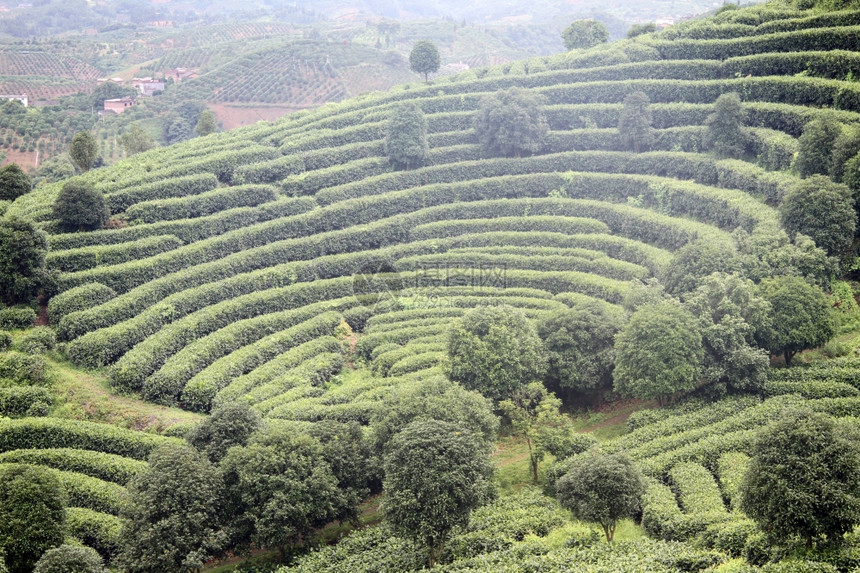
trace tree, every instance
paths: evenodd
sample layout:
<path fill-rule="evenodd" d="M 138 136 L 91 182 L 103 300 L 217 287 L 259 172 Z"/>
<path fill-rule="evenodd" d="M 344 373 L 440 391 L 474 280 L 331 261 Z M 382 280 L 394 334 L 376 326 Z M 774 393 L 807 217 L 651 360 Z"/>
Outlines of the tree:
<path fill-rule="evenodd" d="M 640 499 L 644 491 L 644 484 L 640 472 L 625 453 L 607 454 L 593 451 L 574 459 L 569 471 L 556 482 L 557 497 L 562 506 L 572 511 L 578 519 L 600 523 L 604 531 L 607 542 L 612 542 L 618 520 L 635 514 L 639 507 Z"/>
<path fill-rule="evenodd" d="M 453 528 L 467 525 L 471 511 L 489 500 L 492 491 L 490 479 L 493 473 L 493 467 L 481 440 L 462 426 L 435 420 L 413 422 L 393 438 L 384 462 L 385 477 L 384 486 L 385 495 L 381 511 L 396 534 L 412 539 L 428 549 L 428 564 L 431 569 L 438 559 Z"/>
<path fill-rule="evenodd" d="M 60 181 L 71 177 L 75 175 L 75 167 L 68 155 L 63 154 L 54 156 L 41 163 L 34 175 L 34 183 L 37 186 L 43 183 L 50 183 Z"/>
<path fill-rule="evenodd" d="M 194 124 L 180 116 L 166 116 L 164 120 L 164 139 L 168 144 L 172 144 L 192 138 Z"/>
<path fill-rule="evenodd" d="M 537 332 L 544 344 L 548 361 L 546 380 L 552 387 L 580 391 L 591 391 L 611 385 L 615 358 L 614 347 L 614 336 L 621 327 L 620 317 L 610 312 L 607 306 L 596 301 L 575 306 L 568 310 L 556 312 L 537 323 Z"/>
<path fill-rule="evenodd" d="M 48 246 L 46 234 L 31 222 L 24 219 L 4 217 L 0 219 L 0 301 L 10 306 L 20 303 L 27 302 L 36 296 L 43 277 Z"/>
<path fill-rule="evenodd" d="M 495 94 L 484 97 L 473 121 L 473 125 L 477 139 L 489 153 L 508 156 L 513 155 L 520 156 L 524 153 L 534 153 L 541 150 L 548 132 L 548 125 L 542 109 L 543 101 L 542 96 L 517 87 L 513 87 L 506 90 L 500 90 Z"/>
<path fill-rule="evenodd" d="M 33 573 L 108 573 L 101 557 L 94 549 L 89 547 L 68 545 L 62 545 L 44 553 L 35 566 Z"/>
<path fill-rule="evenodd" d="M 394 109 L 389 118 L 386 128 L 385 149 L 391 163 L 396 166 L 408 169 L 413 166 L 421 165 L 426 158 L 428 152 L 427 135 L 427 121 L 423 112 L 417 104 L 412 102 L 408 102 L 400 105 Z"/>
<path fill-rule="evenodd" d="M 685 296 L 684 305 L 699 321 L 703 340 L 704 356 L 702 377 L 712 395 L 722 395 L 728 390 L 756 391 L 763 388 L 766 381 L 769 364 L 767 352 L 759 348 L 756 339 L 770 329 L 772 308 L 769 303 L 757 295 L 755 285 L 749 280 L 737 274 L 715 273 L 703 279 L 697 289 Z"/>
<path fill-rule="evenodd" d="M 835 541 L 860 523 L 860 450 L 856 441 L 845 436 L 828 415 L 793 409 L 785 412 L 777 421 L 761 430 L 753 446 L 750 463 L 741 486 L 741 509 L 758 523 L 763 530 L 779 540 L 787 540 L 798 535 L 809 547 L 817 540 Z"/>
<path fill-rule="evenodd" d="M 857 216 L 855 211 L 854 200 L 849 189 L 846 185 L 835 183 L 827 177 L 820 175 L 812 175 L 793 188 L 785 197 L 780 207 L 780 212 L 783 226 L 791 235 L 801 233 L 811 238 L 830 255 L 843 257 L 848 254 L 853 243 Z"/>
<path fill-rule="evenodd" d="M 773 354 L 783 354 L 786 365 L 790 365 L 793 358 L 797 352 L 822 345 L 829 341 L 836 331 L 835 316 L 822 290 L 818 287 L 807 283 L 803 278 L 795 276 L 783 276 L 761 280 L 758 289 L 758 295 L 771 304 L 773 310 L 772 319 L 772 326 L 761 338 L 760 343 Z"/>
<path fill-rule="evenodd" d="M 102 228 L 110 218 L 110 213 L 102 192 L 96 189 L 89 183 L 78 180 L 73 180 L 64 184 L 54 204 L 53 213 L 61 230 L 68 232 L 81 231 L 89 231 Z"/>
<path fill-rule="evenodd" d="M 694 389 L 699 380 L 703 355 L 702 338 L 698 322 L 690 313 L 674 302 L 664 302 L 657 304 L 644 306 L 637 310 L 616 337 L 616 356 L 614 378 L 615 388 L 621 395 L 644 399 L 656 399 L 662 404 L 666 398 L 676 393 Z"/>
<path fill-rule="evenodd" d="M 827 175 L 830 171 L 832 166 L 832 155 L 834 146 L 842 131 L 841 124 L 832 118 L 818 118 L 811 121 L 804 126 L 803 132 L 798 140 L 798 150 L 794 163 L 794 168 L 803 179 L 815 174 Z"/>
<path fill-rule="evenodd" d="M 133 123 L 127 129 L 119 138 L 120 143 L 125 150 L 128 157 L 139 153 L 144 152 L 156 147 L 156 141 L 137 124 Z"/>
<path fill-rule="evenodd" d="M 423 74 L 426 83 L 429 78 L 429 74 L 437 72 L 441 64 L 441 59 L 439 51 L 435 44 L 427 40 L 420 40 L 415 43 L 409 55 L 410 69 L 416 73 Z"/>
<path fill-rule="evenodd" d="M 211 462 L 216 464 L 221 461 L 231 447 L 236 446 L 245 446 L 251 435 L 262 428 L 262 420 L 259 414 L 245 402 L 230 402 L 213 410 L 210 416 L 205 419 L 192 429 L 186 437 L 190 444 L 203 453 Z"/>
<path fill-rule="evenodd" d="M 336 517 L 343 493 L 338 490 L 338 481 L 324 458 L 322 444 L 308 435 L 294 434 L 285 429 L 272 428 L 254 435 L 246 447 L 233 447 L 222 461 L 221 466 L 227 491 L 227 512 L 233 544 L 239 547 L 246 547 L 252 542 L 258 547 L 277 548 L 283 556 L 287 546 L 307 539 L 313 529 L 322 526 Z"/>
<path fill-rule="evenodd" d="M 375 409 L 370 424 L 373 432 L 374 448 L 380 456 L 392 438 L 413 421 L 433 419 L 457 424 L 469 429 L 475 436 L 483 441 L 489 452 L 494 446 L 500 420 L 494 415 L 492 402 L 477 392 L 467 390 L 457 383 L 440 376 L 425 380 L 421 384 L 396 386 L 385 395 L 379 408 Z"/>
<path fill-rule="evenodd" d="M 197 136 L 205 136 L 218 131 L 215 114 L 210 110 L 202 110 L 200 114 L 194 130 Z"/>
<path fill-rule="evenodd" d="M 579 49 L 585 49 L 608 42 L 609 34 L 607 27 L 601 22 L 591 19 L 573 21 L 562 33 L 562 39 L 567 50 Z"/>
<path fill-rule="evenodd" d="M 714 104 L 714 111 L 706 120 L 707 130 L 705 136 L 706 147 L 721 157 L 730 157 L 739 158 L 744 152 L 747 141 L 747 135 L 743 126 L 745 121 L 746 113 L 739 95 L 733 92 L 720 95 Z"/>
<path fill-rule="evenodd" d="M 76 134 L 72 140 L 69 151 L 70 156 L 75 165 L 83 172 L 89 171 L 93 166 L 98 156 L 98 150 L 96 140 L 89 131 L 81 131 Z"/>
<path fill-rule="evenodd" d="M 14 201 L 18 197 L 30 192 L 33 184 L 31 178 L 15 163 L 11 163 L 0 169 L 0 200 Z"/>
<path fill-rule="evenodd" d="M 843 182 L 844 175 L 847 162 L 860 153 L 860 130 L 855 126 L 842 128 L 833 145 L 830 164 L 829 175 L 833 181 L 839 182 Z"/>
<path fill-rule="evenodd" d="M 546 369 L 546 361 L 541 342 L 534 327 L 521 311 L 507 306 L 488 306 L 474 309 L 468 312 L 453 327 L 449 334 L 447 374 L 451 380 L 461 383 L 466 389 L 475 390 L 495 401 L 506 398 L 516 389 L 530 382 L 541 379 Z"/>
<path fill-rule="evenodd" d="M 40 466 L 5 464 L 0 466 L 0 553 L 4 558 L 10 573 L 30 573 L 36 563 L 45 551 L 63 544 L 67 497 L 66 492 L 58 477 L 52 471 Z"/>
<path fill-rule="evenodd" d="M 633 24 L 628 31 L 626 35 L 627 38 L 633 38 L 647 33 L 651 33 L 656 32 L 657 28 L 655 23 L 650 22 L 643 24 Z"/>
<path fill-rule="evenodd" d="M 641 91 L 636 91 L 626 96 L 623 101 L 623 105 L 618 124 L 618 130 L 622 143 L 628 148 L 638 153 L 642 150 L 649 149 L 654 140 L 652 125 L 652 119 L 650 107 L 650 101 L 647 95 Z"/>
<path fill-rule="evenodd" d="M 529 452 L 529 461 L 534 483 L 538 483 L 538 469 L 540 463 L 548 452 L 550 444 L 558 444 L 561 435 L 573 433 L 572 421 L 560 412 L 561 402 L 539 382 L 533 382 L 513 393 L 512 398 L 499 403 L 499 408 L 511 422 L 512 434 L 525 439 Z"/>
<path fill-rule="evenodd" d="M 662 282 L 667 292 L 674 295 L 680 295 L 693 290 L 701 284 L 701 279 L 715 272 L 733 272 L 739 269 L 739 262 L 734 245 L 724 242 L 703 239 L 699 239 L 688 243 L 676 251 L 673 257 L 672 263 L 665 269 Z"/>
<path fill-rule="evenodd" d="M 147 470 L 134 476 L 129 484 L 129 500 L 122 512 L 123 526 L 120 537 L 121 550 L 118 560 L 129 573 L 159 573 L 196 571 L 222 547 L 223 541 L 219 532 L 219 518 L 222 484 L 217 469 L 201 454 L 189 446 L 171 445 L 156 448 L 149 457 L 149 466 Z"/>

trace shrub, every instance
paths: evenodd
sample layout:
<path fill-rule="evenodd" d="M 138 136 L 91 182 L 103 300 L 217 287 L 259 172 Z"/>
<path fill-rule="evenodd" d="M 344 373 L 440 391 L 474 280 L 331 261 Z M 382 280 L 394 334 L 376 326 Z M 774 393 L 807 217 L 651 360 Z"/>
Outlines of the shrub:
<path fill-rule="evenodd" d="M 107 573 L 101 556 L 93 549 L 89 547 L 81 547 L 69 545 L 62 545 L 45 552 L 36 564 L 33 573 Z"/>
<path fill-rule="evenodd" d="M 10 333 L 0 330 L 0 352 L 4 352 L 10 349 L 12 342 L 12 337 Z"/>
<path fill-rule="evenodd" d="M 48 315 L 51 322 L 57 325 L 64 316 L 72 313 L 96 307 L 110 300 L 116 296 L 116 291 L 99 283 L 91 283 L 70 289 L 51 298 L 48 304 Z"/>
<path fill-rule="evenodd" d="M 8 379 L 18 384 L 25 385 L 47 385 L 50 381 L 50 373 L 49 366 L 43 357 L 25 354 L 15 351 L 11 351 L 4 353 L 0 353 L 0 379 Z"/>
<path fill-rule="evenodd" d="M 36 312 L 30 307 L 19 306 L 19 307 L 0 308 L 0 329 L 10 330 L 11 329 L 22 329 L 31 327 L 36 319 Z"/>
<path fill-rule="evenodd" d="M 0 302 L 10 305 L 28 302 L 36 295 L 44 277 L 45 259 L 47 248 L 46 234 L 30 221 L 12 217 L 2 217 L 0 221 Z M 0 328 L 8 328 L 8 309 L 2 309 L 0 316 Z"/>
<path fill-rule="evenodd" d="M 37 327 L 26 333 L 19 343 L 19 349 L 23 352 L 29 354 L 41 354 L 54 349 L 57 341 L 55 332 L 50 327 Z"/>
<path fill-rule="evenodd" d="M 95 189 L 91 184 L 80 181 L 70 181 L 63 186 L 54 205 L 53 217 L 57 219 L 60 229 L 67 232 L 80 231 L 90 231 L 102 228 L 110 217 L 110 211 L 101 192 Z"/>
<path fill-rule="evenodd" d="M 29 416 L 35 413 L 34 406 L 41 404 L 51 404 L 52 398 L 50 391 L 44 388 L 29 386 L 16 386 L 9 388 L 4 388 L 0 387 L 0 416 L 12 417 Z"/>

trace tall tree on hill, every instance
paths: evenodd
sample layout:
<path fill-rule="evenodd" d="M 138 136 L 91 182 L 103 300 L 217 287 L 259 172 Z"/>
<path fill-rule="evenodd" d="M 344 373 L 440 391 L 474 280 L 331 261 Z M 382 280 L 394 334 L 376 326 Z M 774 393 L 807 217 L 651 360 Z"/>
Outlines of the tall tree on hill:
<path fill-rule="evenodd" d="M 810 237 L 831 256 L 842 257 L 849 255 L 854 238 L 857 217 L 853 198 L 849 189 L 845 184 L 835 183 L 829 178 L 821 175 L 813 175 L 798 184 L 785 197 L 779 208 L 783 225 L 791 235 L 800 233 Z"/>
<path fill-rule="evenodd" d="M 413 72 L 424 75 L 425 83 L 429 78 L 429 74 L 437 72 L 441 65 L 441 56 L 435 44 L 427 40 L 420 40 L 414 44 L 409 56 L 410 68 Z"/>
<path fill-rule="evenodd" d="M 721 157 L 740 157 L 744 152 L 747 140 L 747 136 L 744 125 L 746 114 L 739 94 L 731 92 L 720 95 L 714 106 L 714 111 L 706 120 L 707 130 L 705 136 L 706 147 Z"/>
<path fill-rule="evenodd" d="M 47 236 L 30 221 L 22 219 L 2 217 L 0 221 L 0 302 L 10 305 L 27 302 L 37 295 L 45 267 L 45 259 L 48 248 Z"/>
<path fill-rule="evenodd" d="M 623 105 L 618 124 L 618 132 L 624 146 L 637 153 L 650 147 L 654 139 L 652 125 L 652 118 L 650 106 L 650 100 L 645 92 L 637 91 L 626 96 L 623 101 Z"/>
<path fill-rule="evenodd" d="M 400 105 L 393 110 L 386 127 L 385 148 L 391 163 L 396 166 L 408 168 L 421 165 L 425 159 L 428 151 L 427 136 L 427 121 L 423 112 L 415 102 L 409 102 Z"/>
<path fill-rule="evenodd" d="M 69 153 L 72 160 L 79 169 L 84 172 L 89 171 L 95 163 L 98 156 L 97 143 L 91 133 L 87 131 L 81 131 L 75 135 L 70 145 Z"/>
<path fill-rule="evenodd" d="M 798 150 L 793 167 L 803 179 L 816 174 L 825 175 L 829 174 L 833 166 L 832 157 L 834 146 L 842 131 L 842 124 L 831 118 L 817 118 L 804 126 L 803 132 L 798 140 Z"/>
<path fill-rule="evenodd" d="M 102 192 L 94 188 L 92 184 L 78 180 L 73 180 L 64 184 L 54 204 L 53 215 L 57 219 L 61 230 L 66 232 L 85 231 L 90 231 L 102 228 L 110 218 L 110 213 Z"/>
<path fill-rule="evenodd" d="M 201 112 L 195 127 L 195 132 L 197 136 L 204 136 L 218 131 L 215 115 L 212 111 L 207 109 Z"/>
<path fill-rule="evenodd" d="M 607 27 L 601 22 L 591 19 L 573 21 L 562 33 L 562 38 L 565 46 L 568 50 L 577 49 L 585 49 L 608 42 L 609 34 Z"/>
<path fill-rule="evenodd" d="M 30 192 L 32 188 L 32 179 L 15 163 L 12 163 L 0 169 L 0 200 L 7 200 L 12 201 L 20 196 Z"/>
<path fill-rule="evenodd" d="M 133 122 L 119 138 L 120 143 L 125 150 L 127 155 L 130 156 L 152 149 L 156 146 L 155 140 L 138 125 Z"/>
<path fill-rule="evenodd" d="M 473 122 L 476 137 L 488 153 L 498 155 L 519 157 L 524 154 L 537 152 L 542 149 L 549 129 L 542 107 L 543 99 L 541 95 L 516 87 L 500 90 L 494 94 L 484 97 Z"/>

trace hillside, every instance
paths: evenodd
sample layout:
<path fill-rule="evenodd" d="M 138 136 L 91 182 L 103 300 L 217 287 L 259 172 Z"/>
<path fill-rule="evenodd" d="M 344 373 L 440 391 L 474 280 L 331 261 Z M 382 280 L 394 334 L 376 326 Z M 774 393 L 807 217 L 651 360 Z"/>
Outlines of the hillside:
<path fill-rule="evenodd" d="M 836 263 L 808 239 L 791 240 L 781 224 L 780 203 L 801 181 L 792 164 L 804 126 L 817 119 L 834 120 L 847 129 L 860 125 L 860 56 L 857 51 L 860 10 L 800 10 L 783 1 L 733 11 L 592 49 L 511 62 L 333 102 L 351 95 L 318 60 L 312 70 L 283 52 L 254 55 L 176 87 L 217 103 L 260 102 L 279 89 L 298 108 L 308 95 L 291 83 L 298 73 L 332 101 L 322 107 L 146 152 L 74 178 L 103 192 L 113 218 L 109 229 L 60 234 L 51 208 L 65 182 L 47 185 L 0 207 L 7 217 L 29 217 L 47 232 L 54 294 L 46 309 L 63 355 L 79 368 L 105 373 L 114 392 L 201 414 L 228 403 L 247 402 L 270 424 L 307 432 L 321 422 L 370 424 L 385 397 L 442 379 L 450 324 L 479 305 L 508 305 L 537 320 L 588 302 L 617 317 L 642 284 L 664 281 L 688 245 L 705 245 L 738 261 L 738 268 L 757 281 L 772 275 L 800 274 L 827 286 Z M 650 480 L 643 508 L 645 538 L 606 547 L 541 496 L 492 506 L 456 543 L 442 571 L 757 571 L 772 555 L 755 526 L 737 507 L 735 488 L 757 430 L 795 405 L 831 414 L 847 429 L 860 417 L 859 365 L 852 345 L 843 359 L 771 371 L 764 390 L 634 414 L 623 437 L 603 443 L 605 451 L 627 451 Z M 38 463 L 54 468 L 71 492 L 76 538 L 110 556 L 116 539 L 123 481 L 140 468 L 155 445 L 176 439 L 94 422 L 32 416 L 28 405 L 13 418 L 0 418 L 0 463 Z M 513 86 L 541 96 L 549 131 L 541 151 L 516 157 L 489 153 L 474 137 L 473 118 L 485 97 Z M 416 555 L 372 528 L 295 566 L 301 571 L 373 570 L 386 555 L 392 571 L 406 566 L 391 555 Z M 390 114 L 403 102 L 416 103 L 428 120 L 429 159 L 420 167 L 400 171 L 391 166 L 383 143 Z M 747 147 L 737 158 L 721 158 L 705 149 L 706 122 L 719 95 L 737 92 L 746 111 Z M 630 151 L 617 132 L 624 97 L 637 91 L 648 95 L 655 131 L 651 150 Z M 857 566 L 852 555 L 827 555 L 843 572 Z M 286 89 L 250 79 L 244 73 L 282 83 Z M 41 387 L 32 391 L 32 403 L 46 399 Z M 69 74 L 89 72 L 66 61 Z M 180 423 L 167 433 L 178 437 L 187 426 Z M 23 379 L 20 384 L 37 388 L 43 381 Z"/>

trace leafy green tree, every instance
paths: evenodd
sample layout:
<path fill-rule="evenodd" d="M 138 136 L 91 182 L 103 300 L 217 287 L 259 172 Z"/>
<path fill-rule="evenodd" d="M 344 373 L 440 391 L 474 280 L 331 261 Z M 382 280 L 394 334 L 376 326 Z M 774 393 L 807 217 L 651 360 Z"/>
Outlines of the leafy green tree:
<path fill-rule="evenodd" d="M 74 137 L 70 145 L 69 153 L 72 160 L 79 169 L 84 172 L 89 171 L 94 165 L 98 156 L 98 147 L 95 139 L 89 131 L 80 131 Z"/>
<path fill-rule="evenodd" d="M 43 277 L 48 246 L 46 234 L 31 222 L 24 219 L 4 217 L 0 219 L 0 301 L 10 306 L 20 303 L 27 302 L 36 296 Z"/>
<path fill-rule="evenodd" d="M 835 183 L 827 177 L 820 175 L 811 175 L 792 189 L 785 197 L 779 208 L 783 225 L 790 234 L 803 233 L 811 238 L 830 255 L 844 257 L 850 251 L 854 238 L 857 216 L 855 211 L 854 200 L 849 189 L 846 185 Z"/>
<path fill-rule="evenodd" d="M 558 443 L 559 434 L 568 434 L 573 432 L 572 421 L 560 412 L 561 402 L 539 382 L 533 382 L 514 392 L 511 398 L 499 403 L 499 408 L 511 422 L 512 434 L 525 439 L 529 452 L 529 461 L 534 483 L 538 483 L 538 473 L 539 465 L 549 451 L 547 447 L 550 443 Z"/>
<path fill-rule="evenodd" d="M 592 391 L 611 385 L 615 358 L 614 345 L 614 337 L 621 327 L 621 319 L 607 310 L 606 306 L 596 301 L 575 306 L 568 310 L 556 312 L 537 323 L 537 332 L 544 344 L 548 361 L 546 380 L 553 388 Z"/>
<path fill-rule="evenodd" d="M 798 150 L 794 163 L 794 168 L 801 177 L 805 178 L 815 174 L 827 175 L 830 171 L 832 166 L 832 155 L 834 146 L 842 131 L 842 127 L 840 123 L 830 118 L 818 118 L 811 121 L 804 126 L 803 132 L 798 140 Z"/>
<path fill-rule="evenodd" d="M 370 422 L 376 452 L 381 455 L 387 445 L 394 436 L 413 421 L 435 419 L 460 425 L 468 429 L 486 444 L 488 451 L 494 446 L 500 420 L 494 415 L 492 402 L 477 392 L 467 390 L 457 383 L 440 376 L 425 380 L 421 384 L 396 386 L 385 395 L 379 408 L 375 409 Z"/>
<path fill-rule="evenodd" d="M 742 510 L 759 524 L 762 529 L 778 540 L 788 540 L 796 536 L 804 540 L 809 547 L 817 540 L 836 541 L 860 523 L 860 450 L 856 441 L 846 436 L 826 414 L 794 409 L 786 411 L 780 419 L 761 430 L 753 446 L 750 463 L 740 489 Z"/>
<path fill-rule="evenodd" d="M 541 95 L 517 87 L 513 87 L 484 97 L 473 122 L 476 138 L 489 153 L 508 156 L 513 155 L 519 157 L 525 153 L 534 153 L 542 150 L 548 131 L 548 125 L 543 112 L 543 99 Z"/>
<path fill-rule="evenodd" d="M 492 492 L 490 479 L 493 473 L 493 466 L 481 440 L 462 426 L 436 420 L 414 421 L 393 438 L 384 461 L 385 478 L 384 485 L 385 496 L 382 505 L 382 512 L 396 534 L 412 539 L 428 549 L 428 564 L 431 569 L 438 559 L 453 528 L 467 525 L 470 513 L 489 499 Z"/>
<path fill-rule="evenodd" d="M 747 136 L 744 126 L 746 112 L 738 94 L 734 92 L 721 94 L 714 104 L 714 111 L 706 120 L 707 130 L 705 136 L 705 146 L 721 157 L 731 157 L 738 158 L 744 153 L 747 141 Z"/>
<path fill-rule="evenodd" d="M 422 164 L 426 158 L 428 152 L 427 135 L 427 121 L 421 108 L 415 102 L 407 102 L 396 107 L 390 115 L 386 128 L 385 149 L 391 163 L 396 166 L 408 169 Z"/>
<path fill-rule="evenodd" d="M 217 469 L 201 454 L 189 446 L 168 445 L 157 448 L 149 457 L 149 468 L 133 477 L 129 484 L 129 500 L 122 512 L 123 524 L 120 540 L 121 550 L 117 560 L 129 573 L 159 573 L 196 571 L 222 547 L 224 541 L 219 533 L 219 518 L 222 483 Z"/>
<path fill-rule="evenodd" d="M 585 19 L 572 22 L 562 33 L 562 39 L 567 50 L 579 49 L 585 49 L 608 42 L 609 34 L 607 27 L 601 22 L 591 19 Z"/>
<path fill-rule="evenodd" d="M 125 150 L 126 154 L 130 156 L 153 149 L 156 145 L 155 140 L 138 125 L 133 122 L 119 138 L 120 143 Z"/>
<path fill-rule="evenodd" d="M 667 292 L 676 295 L 692 291 L 701 283 L 702 278 L 716 272 L 733 272 L 739 269 L 740 262 L 733 244 L 701 239 L 686 244 L 674 254 L 672 263 L 665 269 L 662 282 Z"/>
<path fill-rule="evenodd" d="M 495 401 L 506 398 L 514 391 L 527 383 L 541 379 L 546 369 L 546 360 L 541 341 L 533 325 L 521 311 L 507 306 L 487 306 L 474 309 L 465 314 L 451 329 L 448 339 L 448 352 L 447 375 L 451 380 L 461 383 L 466 389 L 475 390 Z"/>
<path fill-rule="evenodd" d="M 75 175 L 75 168 L 71 160 L 67 155 L 63 154 L 52 157 L 42 163 L 34 174 L 34 184 L 37 186 L 43 183 L 50 183 L 60 181 L 71 177 Z"/>
<path fill-rule="evenodd" d="M 13 201 L 20 196 L 30 192 L 33 184 L 31 178 L 15 163 L 11 163 L 0 169 L 0 200 L 6 200 Z"/>
<path fill-rule="evenodd" d="M 772 305 L 772 327 L 761 338 L 760 343 L 773 354 L 783 354 L 786 365 L 790 365 L 793 357 L 800 351 L 820 346 L 829 341 L 836 331 L 836 319 L 832 309 L 823 291 L 818 287 L 810 284 L 800 277 L 794 276 L 781 276 L 762 280 L 758 287 L 758 295 Z"/>
<path fill-rule="evenodd" d="M 54 204 L 53 213 L 61 230 L 68 232 L 79 231 L 90 231 L 102 228 L 110 218 L 110 213 L 102 192 L 96 189 L 89 183 L 77 179 L 64 184 Z"/>
<path fill-rule="evenodd" d="M 189 443 L 204 454 L 213 463 L 219 463 L 232 446 L 245 446 L 250 436 L 262 428 L 262 420 L 259 414 L 244 402 L 231 402 L 213 410 L 210 416 L 205 419 L 192 429 L 186 437 Z"/>
<path fill-rule="evenodd" d="M 410 69 L 415 73 L 422 74 L 427 82 L 429 78 L 429 74 L 437 72 L 441 65 L 441 57 L 438 49 L 433 42 L 426 40 L 419 40 L 414 44 L 409 56 Z"/>
<path fill-rule="evenodd" d="M 623 101 L 623 105 L 618 124 L 618 130 L 621 140 L 625 147 L 637 153 L 650 148 L 654 140 L 652 125 L 652 117 L 650 107 L 650 100 L 645 92 L 637 91 L 626 96 Z"/>
<path fill-rule="evenodd" d="M 227 514 L 230 519 L 230 535 L 235 546 L 246 547 L 252 542 L 256 547 L 277 548 L 284 555 L 287 546 L 307 539 L 313 530 L 336 518 L 344 494 L 338 488 L 338 481 L 323 455 L 323 448 L 319 441 L 307 435 L 294 434 L 282 428 L 272 428 L 254 435 L 246 447 L 233 447 L 222 461 L 221 466 L 227 491 Z"/>
<path fill-rule="evenodd" d="M 766 222 L 756 227 L 750 234 L 740 227 L 733 232 L 733 238 L 738 252 L 742 273 L 756 283 L 764 278 L 789 275 L 803 276 L 808 280 L 825 287 L 829 284 L 830 277 L 838 273 L 839 269 L 838 260 L 829 256 L 808 237 L 799 232 L 791 242 L 786 231 L 776 222 Z"/>
<path fill-rule="evenodd" d="M 689 312 L 673 301 L 640 307 L 632 316 L 616 337 L 616 356 L 614 377 L 615 389 L 624 396 L 646 399 L 656 398 L 662 405 L 666 398 L 679 392 L 693 390 L 699 381 L 703 356 L 702 336 L 698 322 Z"/>
<path fill-rule="evenodd" d="M 4 558 L 10 573 L 30 573 L 38 560 L 46 550 L 61 545 L 64 537 L 67 497 L 66 492 L 58 477 L 48 469 L 38 466 L 11 464 L 0 465 L 0 553 Z"/>
<path fill-rule="evenodd" d="M 101 557 L 95 550 L 89 547 L 68 545 L 62 545 L 44 553 L 35 566 L 33 573 L 108 573 Z"/>
<path fill-rule="evenodd" d="M 655 23 L 650 22 L 643 24 L 635 24 L 631 26 L 627 33 L 626 38 L 633 38 L 644 34 L 656 32 L 657 28 Z"/>
<path fill-rule="evenodd" d="M 846 184 L 853 193 L 855 198 L 855 207 L 857 207 L 856 200 L 858 197 L 858 191 L 860 191 L 860 153 L 856 154 L 845 163 L 842 180 L 844 184 Z"/>
<path fill-rule="evenodd" d="M 829 171 L 829 175 L 833 181 L 839 182 L 843 182 L 844 175 L 847 162 L 854 157 L 860 152 L 860 130 L 855 126 L 841 128 L 840 134 L 836 139 L 833 146 Z"/>
<path fill-rule="evenodd" d="M 752 281 L 737 274 L 715 273 L 702 279 L 702 284 L 694 291 L 685 296 L 684 305 L 700 321 L 704 350 L 702 379 L 706 382 L 712 395 L 719 395 L 731 390 L 753 391 L 762 389 L 766 381 L 769 364 L 767 351 L 759 348 L 756 339 L 771 328 L 771 305 L 757 295 L 756 288 Z"/>
<path fill-rule="evenodd" d="M 187 140 L 193 137 L 193 123 L 183 117 L 172 116 L 167 116 L 164 121 L 164 139 L 168 144 L 172 144 Z"/>
<path fill-rule="evenodd" d="M 618 520 L 635 515 L 639 508 L 640 500 L 645 488 L 639 470 L 625 453 L 605 454 L 596 451 L 574 458 L 568 472 L 557 481 L 555 486 L 558 500 L 562 506 L 572 511 L 578 519 L 601 523 L 608 543 L 613 541 Z"/>
<path fill-rule="evenodd" d="M 207 109 L 202 111 L 200 114 L 194 130 L 197 136 L 205 136 L 217 132 L 218 128 L 215 115 L 212 111 Z"/>

